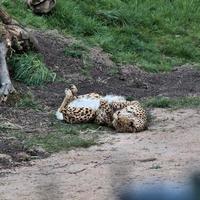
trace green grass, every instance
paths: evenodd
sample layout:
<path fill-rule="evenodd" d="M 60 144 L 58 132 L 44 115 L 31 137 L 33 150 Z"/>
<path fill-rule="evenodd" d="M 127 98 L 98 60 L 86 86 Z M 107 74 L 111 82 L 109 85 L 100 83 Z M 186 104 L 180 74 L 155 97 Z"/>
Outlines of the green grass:
<path fill-rule="evenodd" d="M 29 26 L 45 29 L 57 29 L 65 34 L 71 34 L 76 37 L 91 45 L 99 45 L 107 52 L 111 54 L 114 61 L 121 63 L 133 63 L 148 71 L 154 72 L 171 70 L 174 65 L 180 65 L 184 63 L 200 63 L 200 4 L 199 0 L 178 0 L 174 1 L 166 0 L 114 0 L 103 0 L 97 1 L 87 0 L 83 1 L 71 0 L 58 0 L 55 8 L 52 13 L 48 15 L 36 16 L 28 9 L 23 0 L 9 1 L 11 0 L 3 0 L 3 4 L 7 11 L 23 24 Z M 75 52 L 71 52 L 73 56 L 81 56 Z"/>
<path fill-rule="evenodd" d="M 30 108 L 34 110 L 42 110 L 42 107 L 39 101 L 35 99 L 32 93 L 31 92 L 27 92 L 27 93 L 22 95 L 21 97 L 20 95 L 20 99 L 16 102 L 15 106 L 18 108 Z"/>
<path fill-rule="evenodd" d="M 39 146 L 45 149 L 48 153 L 53 153 L 79 147 L 86 148 L 90 147 L 92 145 L 96 144 L 96 141 L 98 137 L 98 132 L 101 131 L 101 127 L 98 126 L 93 124 L 79 124 L 75 125 L 67 124 L 59 122 L 52 122 L 51 130 L 41 133 L 42 132 L 27 133 L 23 131 L 25 130 L 16 130 L 11 128 L 9 129 L 1 128 L 0 126 L 0 136 L 13 137 L 20 141 L 24 146 L 25 148 L 30 149 Z"/>
<path fill-rule="evenodd" d="M 62 150 L 68 150 L 72 148 L 79 147 L 87 148 L 88 147 L 97 143 L 95 141 L 97 138 L 97 134 L 95 134 L 96 130 L 100 127 L 92 124 L 81 124 L 75 125 L 59 122 L 54 122 L 52 125 L 52 131 L 50 132 L 44 132 L 42 135 L 41 133 L 37 134 L 33 134 L 28 136 L 23 134 L 24 135 L 18 135 L 19 138 L 24 136 L 23 140 L 26 147 L 30 148 L 34 146 L 40 146 L 44 148 L 46 150 L 51 153 L 58 152 Z"/>
<path fill-rule="evenodd" d="M 173 99 L 164 97 L 154 98 L 148 99 L 143 102 L 143 103 L 145 107 L 156 108 L 196 108 L 200 107 L 200 97 L 185 97 Z"/>
<path fill-rule="evenodd" d="M 80 59 L 84 57 L 84 55 L 88 53 L 89 49 L 88 51 L 88 48 L 81 44 L 77 42 L 73 43 L 71 46 L 67 47 L 66 48 L 64 53 L 66 54 L 64 55 L 70 56 L 76 58 L 80 58 Z"/>
<path fill-rule="evenodd" d="M 26 147 L 30 148 L 34 146 L 40 146 L 50 153 L 58 152 L 64 150 L 68 150 L 72 148 L 76 148 L 80 147 L 85 148 L 90 147 L 90 146 L 95 144 L 95 142 L 94 138 L 86 139 L 76 135 L 69 135 L 71 134 L 65 135 L 59 132 L 57 133 L 52 133 L 41 135 L 36 135 L 33 137 L 24 139 L 25 142 L 24 143 Z"/>
<path fill-rule="evenodd" d="M 89 47 L 79 41 L 80 42 L 76 41 L 71 45 L 66 47 L 64 52 L 66 56 L 71 56 L 69 57 L 77 58 L 81 59 L 83 63 L 83 67 L 81 69 L 81 73 L 86 76 L 87 76 L 88 80 L 90 77 L 90 72 L 92 68 L 92 62 L 89 55 Z"/>
<path fill-rule="evenodd" d="M 56 76 L 56 74 L 50 71 L 45 65 L 40 55 L 32 52 L 30 52 L 26 54 L 16 54 L 11 57 L 9 61 L 9 64 L 12 65 L 14 73 L 14 78 L 19 81 L 26 83 L 28 85 L 35 85 L 33 86 L 41 85 L 46 82 L 52 82 L 55 80 Z"/>

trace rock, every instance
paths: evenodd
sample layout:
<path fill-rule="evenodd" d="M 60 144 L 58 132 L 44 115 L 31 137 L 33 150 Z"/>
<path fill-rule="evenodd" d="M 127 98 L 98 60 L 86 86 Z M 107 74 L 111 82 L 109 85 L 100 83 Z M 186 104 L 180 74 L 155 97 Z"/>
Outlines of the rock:
<path fill-rule="evenodd" d="M 7 121 L 8 122 L 1 122 L 0 124 L 0 128 L 5 129 L 19 130 L 23 129 L 22 128 L 22 127 L 18 125 Z"/>
<path fill-rule="evenodd" d="M 4 154 L 0 154 L 0 164 L 4 165 L 8 165 L 12 164 L 12 157 L 10 155 Z"/>
<path fill-rule="evenodd" d="M 29 161 L 30 160 L 30 156 L 25 152 L 21 152 L 17 153 L 15 158 L 17 162 L 18 160 L 18 162 Z"/>
<path fill-rule="evenodd" d="M 134 86 L 134 87 L 139 88 L 148 89 L 148 77 L 147 73 L 143 71 L 136 66 L 132 65 L 125 65 L 120 67 L 119 75 L 119 79 L 123 81 L 127 81 L 129 85 L 130 84 Z"/>
<path fill-rule="evenodd" d="M 110 59 L 110 55 L 102 51 L 104 50 L 98 47 L 94 47 L 96 48 L 91 48 L 90 53 L 90 57 L 91 59 L 93 64 L 98 64 L 96 65 L 103 66 L 101 65 L 108 67 L 113 67 L 114 65 L 113 61 Z"/>
<path fill-rule="evenodd" d="M 49 155 L 48 151 L 47 153 L 45 149 L 40 146 L 35 146 L 37 147 L 34 147 L 27 152 L 32 156 L 37 156 L 42 158 L 50 156 Z"/>
<path fill-rule="evenodd" d="M 26 0 L 26 1 L 28 5 L 33 11 L 35 13 L 40 14 L 44 14 L 48 13 L 54 8 L 56 4 L 56 0 Z"/>

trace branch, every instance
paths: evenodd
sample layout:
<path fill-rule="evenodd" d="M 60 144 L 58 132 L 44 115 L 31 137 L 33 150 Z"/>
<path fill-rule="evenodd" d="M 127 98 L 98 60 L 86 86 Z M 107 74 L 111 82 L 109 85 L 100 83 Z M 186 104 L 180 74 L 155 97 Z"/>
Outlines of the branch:
<path fill-rule="evenodd" d="M 0 17 L 1 21 L 5 24 L 11 24 L 12 20 L 10 16 L 1 8 L 0 9 Z"/>

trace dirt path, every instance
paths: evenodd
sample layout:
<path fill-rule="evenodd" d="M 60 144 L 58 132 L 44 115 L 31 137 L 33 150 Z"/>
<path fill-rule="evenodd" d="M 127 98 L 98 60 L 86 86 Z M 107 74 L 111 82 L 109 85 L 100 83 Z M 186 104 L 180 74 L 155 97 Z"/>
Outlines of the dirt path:
<path fill-rule="evenodd" d="M 183 184 L 189 174 L 198 169 L 200 165 L 200 161 L 199 157 L 200 153 L 200 110 L 192 110 L 192 109 L 172 111 L 168 110 L 156 109 L 152 113 L 156 118 L 148 131 L 137 134 L 129 134 L 103 135 L 101 139 L 104 144 L 86 149 L 73 150 L 68 153 L 62 153 L 56 154 L 46 159 L 33 161 L 31 167 L 23 167 L 12 170 L 7 174 L 2 173 L 0 181 L 0 199 L 5 200 L 36 200 L 40 199 L 45 200 L 49 199 L 66 200 L 85 200 L 83 199 L 94 200 L 113 199 L 113 190 L 122 180 L 128 174 L 128 181 L 134 181 L 138 183 L 143 183 L 151 179 L 155 182 L 162 181 L 174 181 Z"/>

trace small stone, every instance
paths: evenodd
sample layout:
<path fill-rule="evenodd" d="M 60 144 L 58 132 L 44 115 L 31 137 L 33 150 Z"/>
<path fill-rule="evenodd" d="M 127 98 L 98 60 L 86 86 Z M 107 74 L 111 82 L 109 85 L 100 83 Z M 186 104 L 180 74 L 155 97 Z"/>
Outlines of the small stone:
<path fill-rule="evenodd" d="M 30 160 L 30 156 L 26 153 L 24 152 L 20 152 L 16 154 L 16 160 L 19 162 L 25 161 L 29 161 Z"/>
<path fill-rule="evenodd" d="M 37 147 L 34 147 L 27 152 L 32 156 L 45 157 L 49 156 L 49 155 L 48 151 L 47 153 L 45 149 L 40 146 L 35 146 Z"/>
<path fill-rule="evenodd" d="M 4 154 L 0 154 L 0 164 L 7 165 L 11 164 L 12 162 L 12 157 L 10 155 Z"/>

